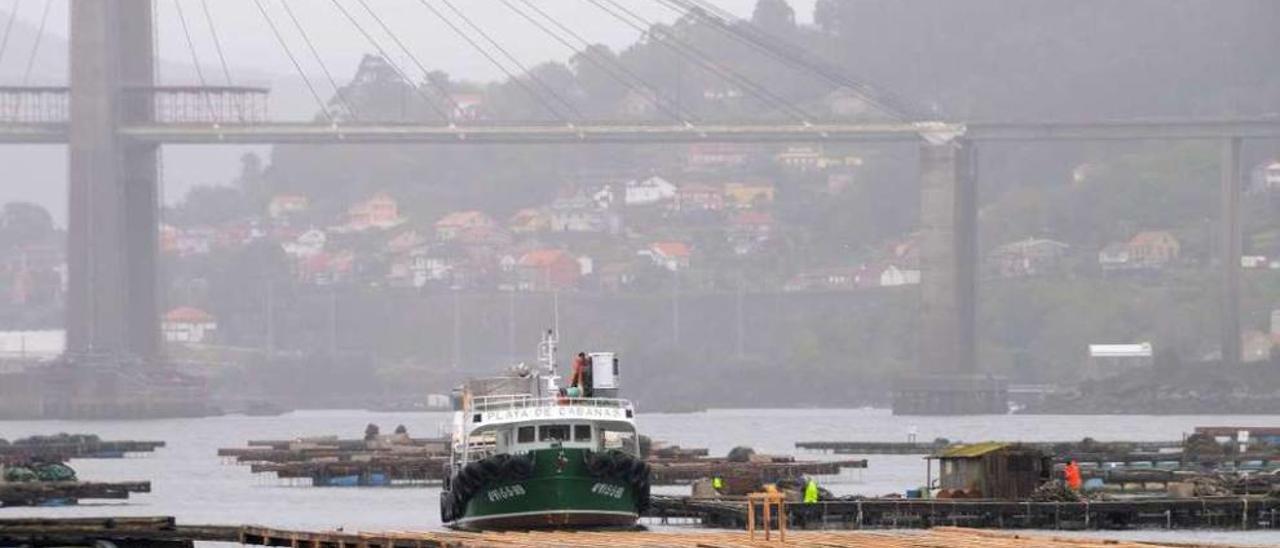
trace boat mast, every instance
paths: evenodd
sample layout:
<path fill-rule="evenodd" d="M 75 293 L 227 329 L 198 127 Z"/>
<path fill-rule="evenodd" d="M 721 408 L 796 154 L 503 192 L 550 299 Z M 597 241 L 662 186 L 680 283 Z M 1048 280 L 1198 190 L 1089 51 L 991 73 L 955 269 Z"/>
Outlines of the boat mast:
<path fill-rule="evenodd" d="M 557 395 L 559 391 L 558 380 L 559 379 L 556 369 L 556 355 L 558 344 L 558 335 L 554 329 L 549 329 L 545 334 L 542 341 L 539 346 L 539 360 L 542 370 L 540 374 L 546 381 L 545 389 L 550 394 L 539 394 L 539 396 Z M 539 389 L 544 389 L 540 384 Z"/>

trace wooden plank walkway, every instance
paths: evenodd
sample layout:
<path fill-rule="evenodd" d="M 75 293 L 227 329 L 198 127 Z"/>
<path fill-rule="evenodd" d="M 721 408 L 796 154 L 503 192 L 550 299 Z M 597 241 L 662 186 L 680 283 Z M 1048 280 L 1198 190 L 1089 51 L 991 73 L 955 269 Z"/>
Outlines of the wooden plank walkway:
<path fill-rule="evenodd" d="M 679 531 L 572 532 L 566 531 L 487 533 L 390 531 L 386 532 L 296 531 L 249 526 L 200 526 L 180 525 L 171 517 L 134 517 L 130 518 L 73 518 L 57 519 L 35 518 L 0 519 L 0 545 L 55 546 L 94 546 L 105 540 L 121 548 L 188 548 L 201 541 L 294 548 L 598 548 L 664 547 L 681 548 L 764 548 L 777 546 L 895 548 L 1148 548 L 1157 547 L 1180 548 L 1222 546 L 1197 544 L 1172 544 L 1058 537 L 1047 533 L 1015 533 L 943 527 L 920 531 L 788 531 L 786 543 L 779 542 L 776 533 L 772 541 L 766 542 L 760 532 L 753 541 L 744 531 L 683 530 Z"/>
<path fill-rule="evenodd" d="M 491 547 L 496 548 L 625 548 L 658 547 L 683 548 L 764 548 L 780 546 L 807 546 L 833 548 L 1065 548 L 1119 548 L 1186 547 L 1190 545 L 1131 542 L 1102 539 L 1086 539 L 980 531 L 956 528 L 936 528 L 928 531 L 832 532 L 803 531 L 788 532 L 785 544 L 778 539 L 776 530 L 772 540 L 766 542 L 759 531 L 753 541 L 746 532 L 691 531 L 687 532 L 532 532 L 484 533 L 440 532 L 420 533 L 397 531 L 382 533 L 301 533 L 249 528 L 241 543 L 300 548 L 429 548 L 434 547 L 467 548 Z"/>

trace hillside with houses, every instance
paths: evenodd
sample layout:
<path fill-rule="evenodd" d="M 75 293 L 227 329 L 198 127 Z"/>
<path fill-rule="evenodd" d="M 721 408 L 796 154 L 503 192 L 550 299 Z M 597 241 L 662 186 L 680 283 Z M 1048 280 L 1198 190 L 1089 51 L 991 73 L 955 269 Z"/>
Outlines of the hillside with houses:
<path fill-rule="evenodd" d="M 663 407 L 695 399 L 715 406 L 882 403 L 891 379 L 915 369 L 921 279 L 919 150 L 913 143 L 700 143 L 675 145 L 277 145 L 262 155 L 246 154 L 234 181 L 206 180 L 164 206 L 159 231 L 163 333 L 171 357 L 202 366 L 228 391 L 248 386 L 303 398 L 340 391 L 383 402 L 446 389 L 466 374 L 527 361 L 543 330 L 558 323 L 569 347 L 617 349 L 630 360 L 637 399 Z M 983 143 L 978 157 L 979 359 L 984 370 L 1023 384 L 1072 383 L 1175 363 L 1213 362 L 1218 355 L 1215 281 L 1221 261 L 1218 196 L 1220 151 L 1214 142 Z M 938 5 L 930 14 L 957 23 L 925 41 L 883 30 L 912 27 L 911 9 L 861 11 L 856 2 L 817 1 L 815 25 L 800 24 L 784 0 L 761 0 L 751 22 L 914 99 L 920 108 L 946 119 L 1083 119 L 1120 113 L 1209 118 L 1275 111 L 1277 75 L 1253 71 L 1280 37 L 1247 10 L 1224 10 L 1204 2 L 1180 5 L 1161 21 L 1179 32 L 1153 32 L 1149 49 L 1118 51 L 1126 29 L 1150 25 L 1150 2 L 1106 3 L 1115 25 L 1088 25 L 1079 6 L 1036 0 L 1034 9 L 1005 14 L 988 0 Z M 589 119 L 636 123 L 679 123 L 796 120 L 777 108 L 666 50 L 653 36 L 674 36 L 698 45 L 751 79 L 777 84 L 779 98 L 815 120 L 877 122 L 891 117 L 859 95 L 757 53 L 689 15 L 617 50 L 592 45 L 593 54 L 671 93 L 663 98 L 618 86 L 584 55 L 529 68 Z M 334 85 L 332 122 L 446 124 L 561 123 L 521 89 L 521 79 L 476 83 L 434 70 L 412 82 L 387 59 L 369 53 Z M 55 355 L 66 292 L 66 235 L 38 205 L 14 202 L 0 211 L 0 351 L 28 357 Z M 1246 362 L 1259 365 L 1280 359 L 1280 145 L 1251 140 L 1241 153 L 1249 172 L 1243 203 L 1242 314 Z M 950 47 L 954 42 L 999 47 L 1009 62 L 992 65 L 986 51 Z M 1131 361 L 1092 355 L 1092 348 L 1139 349 Z M 1203 93 L 1168 93 L 1168 81 Z M 1057 60 L 1061 70 L 1043 71 L 1045 58 Z M 1223 40 L 1218 28 L 1243 29 Z"/>

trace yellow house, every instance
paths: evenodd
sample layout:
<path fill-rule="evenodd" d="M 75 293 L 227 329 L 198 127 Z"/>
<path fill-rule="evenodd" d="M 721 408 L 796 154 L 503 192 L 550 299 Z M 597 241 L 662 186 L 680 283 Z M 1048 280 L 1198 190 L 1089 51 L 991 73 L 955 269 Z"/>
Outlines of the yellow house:
<path fill-rule="evenodd" d="M 775 187 L 770 183 L 765 182 L 753 183 L 734 183 L 724 184 L 724 194 L 726 203 L 732 207 L 745 208 L 750 208 L 760 204 L 773 203 L 775 195 Z"/>

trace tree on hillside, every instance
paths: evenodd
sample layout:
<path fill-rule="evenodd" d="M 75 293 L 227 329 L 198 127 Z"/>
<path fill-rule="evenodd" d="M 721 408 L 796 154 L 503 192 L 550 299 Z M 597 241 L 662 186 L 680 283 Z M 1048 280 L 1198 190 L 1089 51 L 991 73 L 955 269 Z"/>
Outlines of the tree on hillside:
<path fill-rule="evenodd" d="M 11 246 L 45 242 L 52 238 L 56 233 L 51 214 L 44 208 L 38 204 L 27 202 L 11 202 L 4 205 L 0 213 L 0 248 L 6 248 Z"/>
<path fill-rule="evenodd" d="M 768 32 L 780 36 L 788 36 L 794 33 L 796 29 L 795 12 L 786 0 L 758 0 L 752 15 L 752 22 Z"/>
<path fill-rule="evenodd" d="M 190 189 L 180 204 L 174 207 L 166 217 L 171 222 L 177 225 L 188 226 L 215 225 L 248 217 L 258 212 L 238 188 L 225 185 L 199 185 Z"/>

